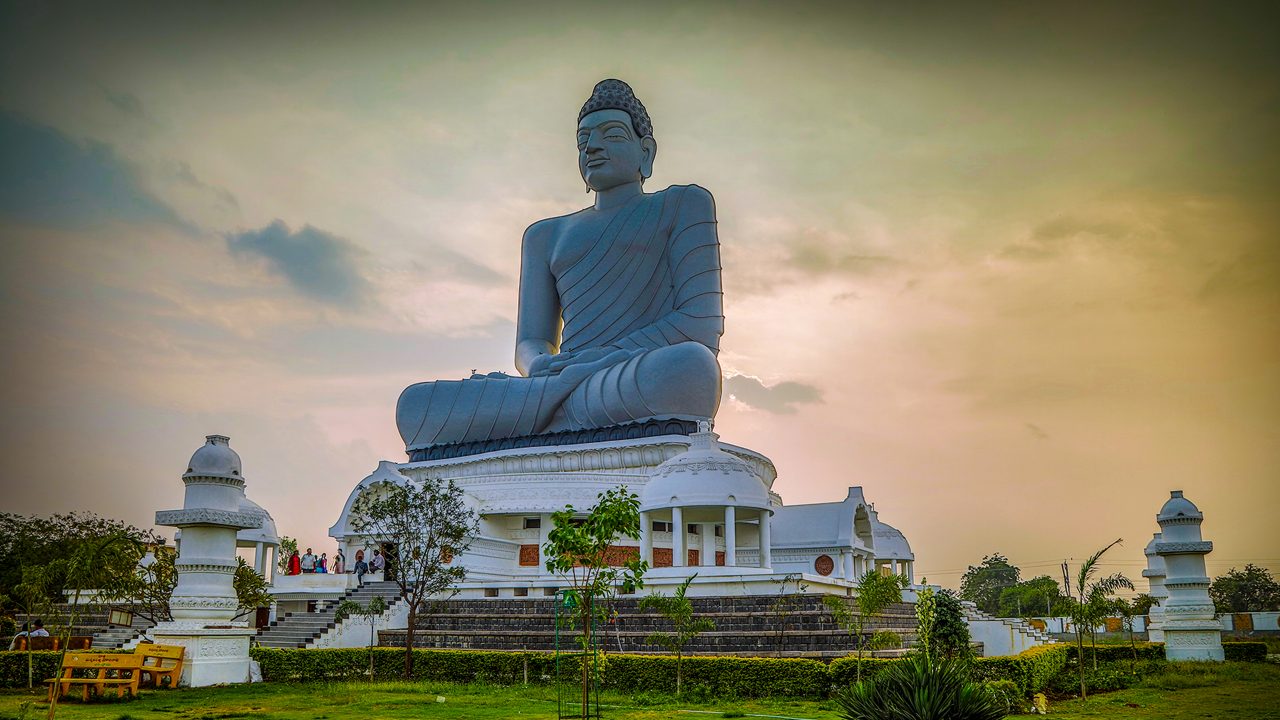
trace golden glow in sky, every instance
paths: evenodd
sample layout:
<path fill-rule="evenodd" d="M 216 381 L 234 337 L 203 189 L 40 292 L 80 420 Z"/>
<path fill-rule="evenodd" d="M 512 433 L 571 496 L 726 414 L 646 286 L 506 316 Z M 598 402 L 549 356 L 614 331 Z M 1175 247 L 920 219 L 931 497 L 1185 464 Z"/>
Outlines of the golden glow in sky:
<path fill-rule="evenodd" d="M 529 222 L 586 206 L 573 143 L 577 109 L 600 78 L 627 80 L 652 113 L 659 150 L 651 187 L 697 182 L 716 195 L 724 262 L 726 399 L 716 424 L 723 438 L 772 457 L 786 502 L 838 501 L 855 484 L 914 545 L 918 576 L 954 586 L 965 566 L 1002 551 L 1030 577 L 1124 537 L 1113 568 L 1135 576 L 1167 490 L 1180 488 L 1205 511 L 1211 574 L 1250 562 L 1280 569 L 1274 514 L 1280 500 L 1280 166 L 1277 149 L 1280 79 L 1274 10 L 1153 5 L 1006 4 L 925 7 L 737 4 L 530 5 L 287 7 L 8 7 L 0 24 L 0 212 L 5 474 L 2 510 L 37 514 L 87 508 L 149 527 L 154 510 L 179 506 L 186 459 L 209 432 L 227 434 L 243 457 L 249 495 L 273 514 L 281 531 L 320 550 L 350 488 L 382 459 L 404 458 L 392 417 L 397 393 L 410 382 L 512 368 L 519 238 Z"/>

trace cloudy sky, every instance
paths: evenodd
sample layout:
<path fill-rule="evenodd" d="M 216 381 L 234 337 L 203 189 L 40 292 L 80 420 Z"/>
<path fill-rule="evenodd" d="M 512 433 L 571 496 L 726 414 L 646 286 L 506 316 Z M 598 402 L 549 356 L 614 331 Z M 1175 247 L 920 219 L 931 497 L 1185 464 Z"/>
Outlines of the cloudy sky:
<path fill-rule="evenodd" d="M 520 235 L 529 222 L 587 205 L 576 167 L 575 114 L 597 79 L 627 79 L 652 113 L 660 153 L 652 186 L 696 182 L 716 195 L 723 247 L 727 329 L 722 345 L 727 397 L 716 423 L 725 440 L 768 454 L 780 469 L 776 488 L 789 503 L 835 500 L 856 484 L 913 543 L 921 576 L 950 585 L 985 553 L 1002 552 L 1035 575 L 1123 536 L 1111 568 L 1136 573 L 1167 490 L 1183 489 L 1207 514 L 1211 574 L 1252 561 L 1280 570 L 1275 514 L 1280 497 L 1280 62 L 1275 12 L 1245 5 L 1025 3 L 975 5 L 664 3 L 317 5 L 58 5 L 6 1 L 0 21 L 0 329 L 3 345 L 3 510 L 36 514 L 84 508 L 149 526 L 154 510 L 180 506 L 185 460 L 209 432 L 227 434 L 244 459 L 250 495 L 273 513 L 282 531 L 320 549 L 348 490 L 382 459 L 404 459 L 392 416 L 397 393 L 410 382 L 511 368 Z"/>

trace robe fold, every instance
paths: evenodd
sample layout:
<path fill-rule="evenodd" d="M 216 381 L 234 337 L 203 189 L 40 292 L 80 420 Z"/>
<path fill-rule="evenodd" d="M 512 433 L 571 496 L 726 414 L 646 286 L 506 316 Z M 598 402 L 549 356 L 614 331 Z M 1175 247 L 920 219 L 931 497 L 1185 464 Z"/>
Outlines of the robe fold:
<path fill-rule="evenodd" d="M 563 324 L 559 344 L 561 353 L 597 348 L 629 351 L 611 364 L 586 374 L 572 366 L 553 376 L 526 377 L 492 373 L 461 380 L 417 383 L 404 390 L 397 407 L 397 423 L 409 451 L 437 445 L 600 427 L 670 417 L 712 417 L 719 397 L 719 371 L 714 359 L 723 329 L 721 269 L 713 199 L 699 186 L 673 186 L 655 193 L 639 195 L 621 207 L 595 239 L 571 244 L 577 256 L 558 256 L 550 265 Z M 714 403 L 691 414 L 687 404 L 678 411 L 653 385 L 680 366 L 715 375 L 695 381 L 714 383 Z M 680 364 L 674 361 L 702 353 L 710 362 Z"/>

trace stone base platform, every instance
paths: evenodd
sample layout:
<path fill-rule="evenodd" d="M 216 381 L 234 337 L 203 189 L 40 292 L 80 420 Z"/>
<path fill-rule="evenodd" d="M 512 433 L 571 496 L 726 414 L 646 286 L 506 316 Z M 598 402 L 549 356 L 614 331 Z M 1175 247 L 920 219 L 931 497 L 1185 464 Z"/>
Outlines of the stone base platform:
<path fill-rule="evenodd" d="M 806 657 L 846 657 L 852 646 L 847 632 L 836 624 L 820 594 L 789 596 L 781 604 L 777 593 L 762 595 L 699 597 L 692 599 L 695 615 L 713 620 L 716 628 L 698 636 L 685 648 L 688 654 Z M 441 603 L 439 611 L 419 616 L 415 632 L 414 647 L 460 649 L 553 651 L 555 647 L 555 607 L 552 598 L 532 601 L 454 600 Z M 670 632 L 670 622 L 656 613 L 640 613 L 638 597 L 626 597 L 616 600 L 617 620 L 601 632 L 610 652 L 643 653 L 664 651 L 645 642 L 652 632 Z M 887 630 L 897 633 L 908 647 L 915 643 L 916 616 L 913 605 L 901 602 L 868 622 L 865 633 Z M 379 631 L 379 644 L 404 646 L 406 635 L 404 629 Z M 572 645 L 576 635 L 571 631 L 560 631 L 561 645 Z"/>
<path fill-rule="evenodd" d="M 232 622 L 214 625 L 176 621 L 158 624 L 147 633 L 147 638 L 158 644 L 186 647 L 180 687 L 202 687 L 221 684 L 250 682 L 250 664 L 249 651 L 250 639 L 257 631 L 242 622 Z"/>

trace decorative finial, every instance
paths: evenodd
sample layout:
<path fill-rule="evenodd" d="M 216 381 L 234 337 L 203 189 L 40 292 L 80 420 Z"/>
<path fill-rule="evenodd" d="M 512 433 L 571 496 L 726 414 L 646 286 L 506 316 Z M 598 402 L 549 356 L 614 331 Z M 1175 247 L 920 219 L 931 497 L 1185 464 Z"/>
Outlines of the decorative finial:
<path fill-rule="evenodd" d="M 584 104 L 578 118 L 579 122 L 589 113 L 605 109 L 614 109 L 624 111 L 630 116 L 634 130 L 640 138 L 653 135 L 653 127 L 647 111 L 628 84 L 618 79 L 605 79 L 596 84 L 591 96 Z"/>
<path fill-rule="evenodd" d="M 216 445 L 229 446 L 229 437 L 222 435 L 208 435 L 206 438 L 207 444 Z"/>
<path fill-rule="evenodd" d="M 1171 499 L 1182 498 L 1183 496 L 1183 491 L 1179 490 L 1171 491 Z"/>
<path fill-rule="evenodd" d="M 711 432 L 711 425 L 710 421 L 705 419 L 697 421 L 698 433 L 706 433 Z"/>

